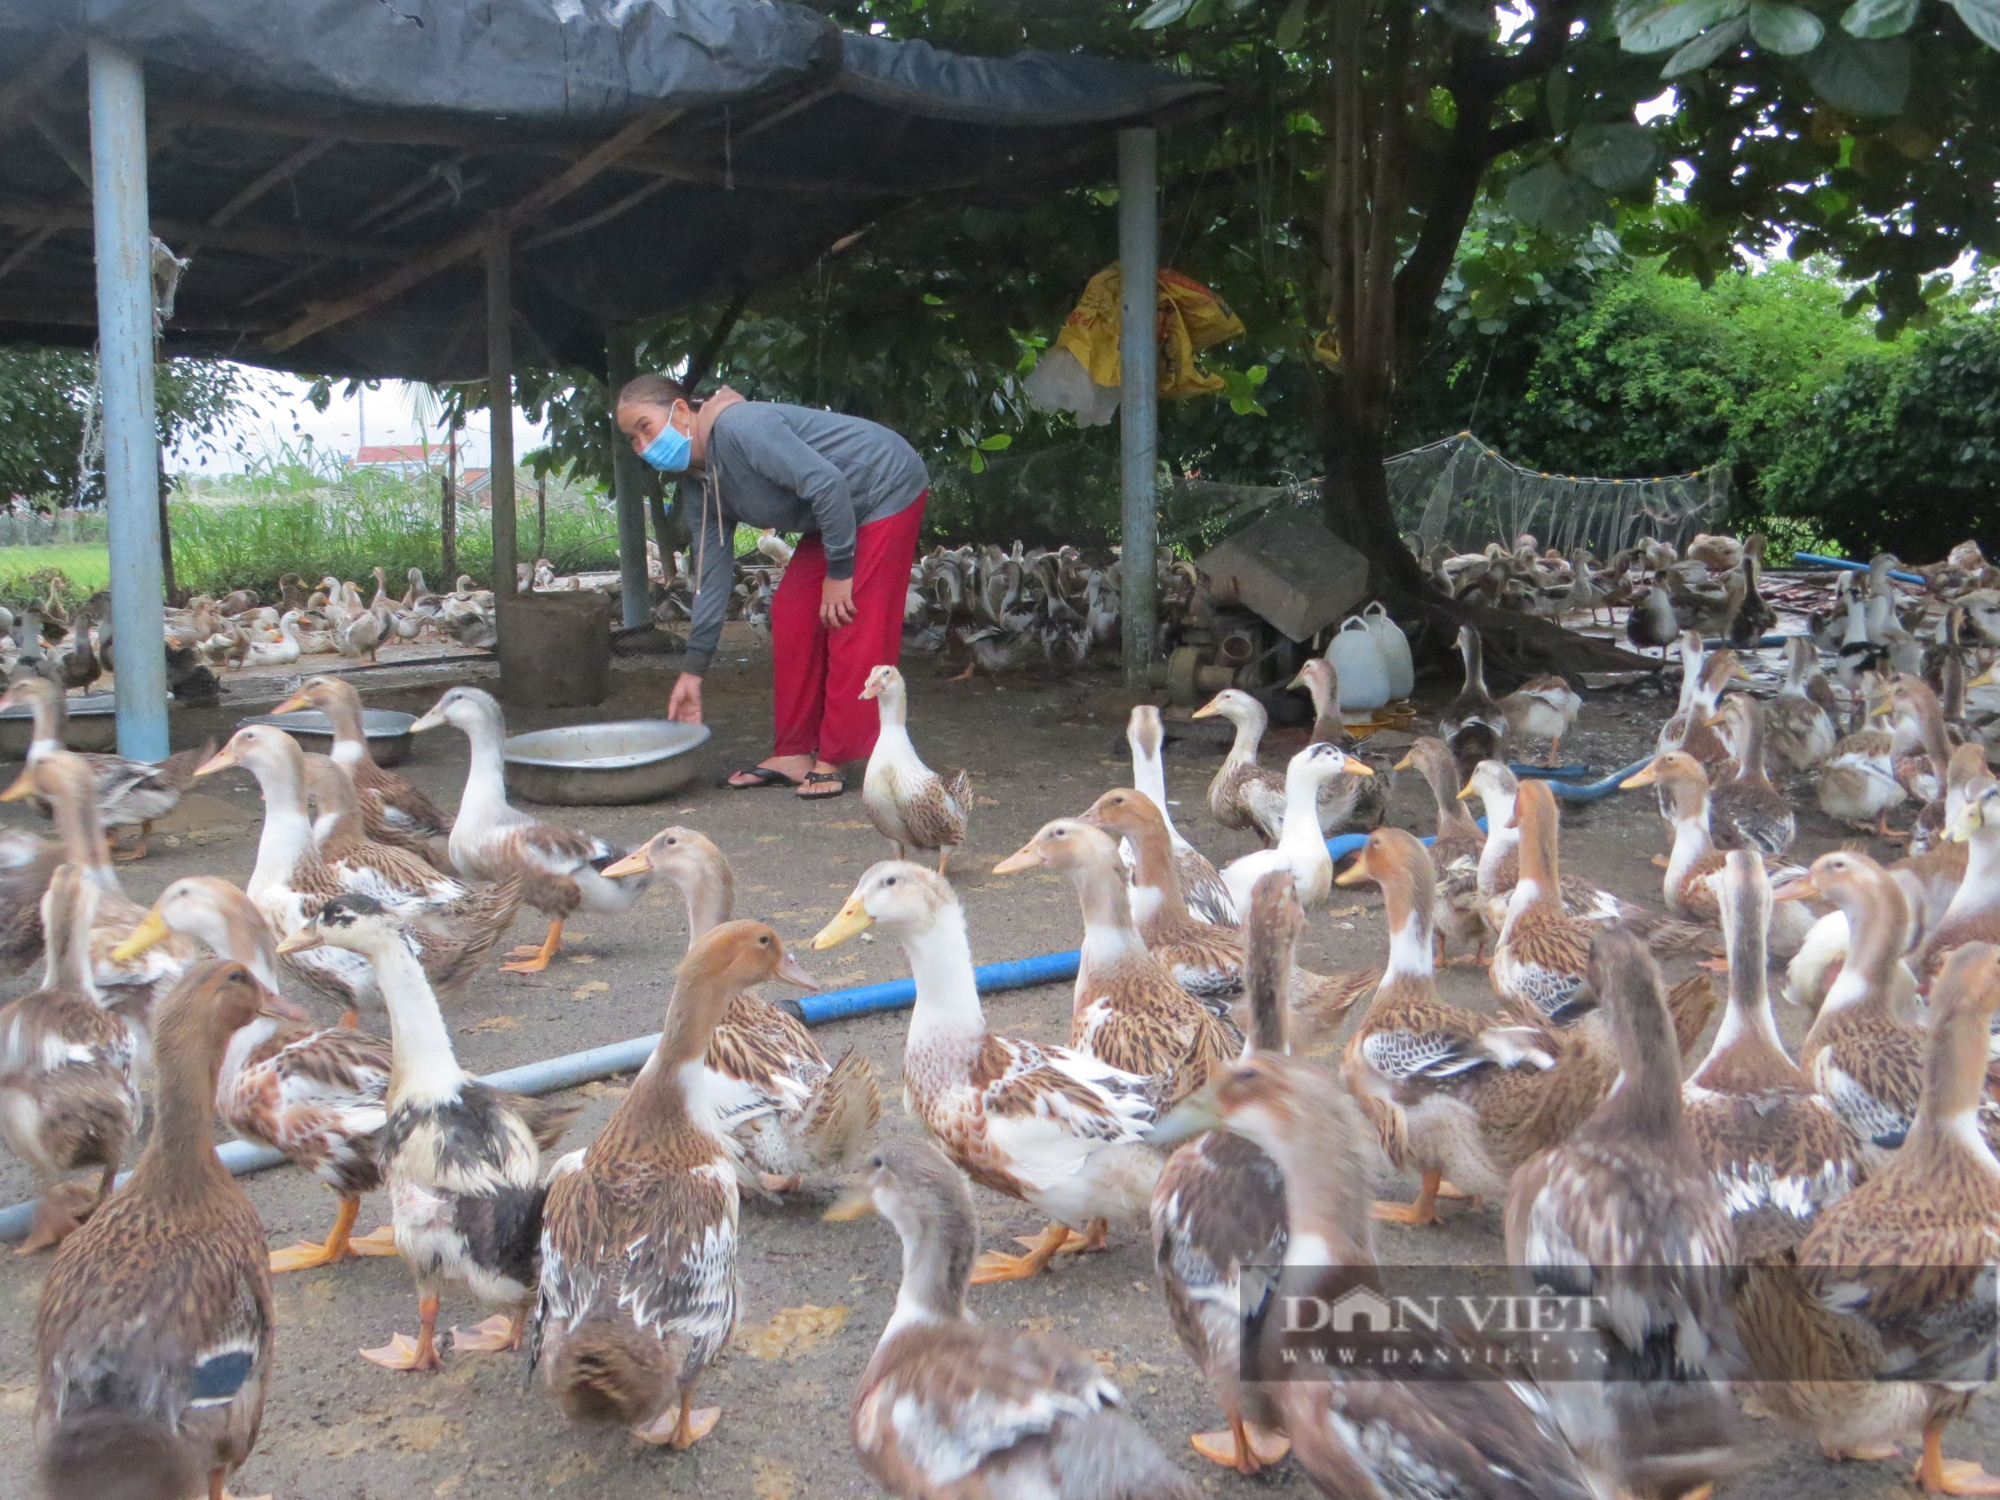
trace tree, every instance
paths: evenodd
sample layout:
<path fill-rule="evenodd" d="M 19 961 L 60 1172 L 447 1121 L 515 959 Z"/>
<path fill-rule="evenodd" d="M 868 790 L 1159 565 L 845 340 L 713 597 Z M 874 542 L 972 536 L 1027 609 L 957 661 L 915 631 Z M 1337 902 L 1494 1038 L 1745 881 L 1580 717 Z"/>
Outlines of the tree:
<path fill-rule="evenodd" d="M 66 350 L 0 349 L 0 498 L 17 495 L 51 504 L 102 498 L 101 473 L 91 473 L 79 484 L 79 456 L 96 386 L 96 362 L 93 354 Z M 158 434 L 163 450 L 188 439 L 212 441 L 249 386 L 241 367 L 217 359 L 176 358 L 159 362 L 156 379 Z"/>

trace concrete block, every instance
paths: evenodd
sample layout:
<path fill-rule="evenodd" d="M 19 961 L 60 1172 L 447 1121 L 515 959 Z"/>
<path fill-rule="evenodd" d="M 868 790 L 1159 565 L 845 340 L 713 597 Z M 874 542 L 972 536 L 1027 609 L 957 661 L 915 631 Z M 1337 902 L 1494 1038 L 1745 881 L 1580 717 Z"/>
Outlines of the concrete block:
<path fill-rule="evenodd" d="M 610 599 L 593 590 L 520 594 L 497 602 L 499 697 L 509 706 L 530 709 L 594 706 L 605 702 L 610 688 Z"/>
<path fill-rule="evenodd" d="M 1268 514 L 1224 541 L 1195 564 L 1217 604 L 1238 604 L 1256 613 L 1293 641 L 1305 641 L 1366 601 L 1369 566 L 1365 556 L 1333 535 L 1318 518 L 1303 510 L 1290 509 Z"/>

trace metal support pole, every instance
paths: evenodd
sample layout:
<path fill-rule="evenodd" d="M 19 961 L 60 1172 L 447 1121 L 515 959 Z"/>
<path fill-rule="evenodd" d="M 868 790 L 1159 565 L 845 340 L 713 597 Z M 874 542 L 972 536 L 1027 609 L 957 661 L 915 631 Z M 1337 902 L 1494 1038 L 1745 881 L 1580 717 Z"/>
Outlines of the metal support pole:
<path fill-rule="evenodd" d="M 516 509 L 512 387 L 511 300 L 511 236 L 505 224 L 497 215 L 491 223 L 486 247 L 488 366 L 487 386 L 490 429 L 490 490 L 493 562 L 494 570 L 492 584 L 496 600 L 516 594 Z"/>
<path fill-rule="evenodd" d="M 621 581 L 622 624 L 627 628 L 640 628 L 650 621 L 650 597 L 646 542 L 645 478 L 641 461 L 613 421 L 610 440 Z M 611 401 L 636 372 L 635 339 L 628 328 L 609 324 L 606 330 L 607 385 Z"/>
<path fill-rule="evenodd" d="M 1127 683 L 1144 682 L 1152 660 L 1157 618 L 1157 515 L 1155 474 L 1157 458 L 1157 353 L 1156 286 L 1158 261 L 1157 132 L 1149 127 L 1118 132 L 1121 299 L 1122 596 L 1123 660 Z"/>
<path fill-rule="evenodd" d="M 167 688 L 161 629 L 163 605 L 159 473 L 155 399 L 153 302 L 143 70 L 137 58 L 93 41 L 88 46 L 89 102 L 105 472 L 110 552 L 113 632 L 117 643 L 115 681 L 119 753 L 129 758 L 154 762 L 168 755 Z"/>

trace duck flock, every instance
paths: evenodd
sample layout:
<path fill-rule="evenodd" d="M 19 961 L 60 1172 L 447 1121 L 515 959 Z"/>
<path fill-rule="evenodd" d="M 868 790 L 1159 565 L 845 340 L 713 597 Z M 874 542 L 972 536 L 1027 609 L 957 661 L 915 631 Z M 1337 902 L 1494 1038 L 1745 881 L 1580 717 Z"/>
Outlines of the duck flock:
<path fill-rule="evenodd" d="M 325 711 L 336 743 L 320 758 L 273 726 L 246 726 L 187 773 L 250 772 L 266 816 L 248 879 L 180 878 L 145 909 L 123 896 L 105 832 L 132 771 L 64 749 L 45 678 L 8 690 L 45 720 L 9 800 L 45 801 L 59 837 L 0 837 L 0 954 L 14 973 L 42 963 L 42 987 L 0 1009 L 0 1134 L 42 1184 L 30 1247 L 56 1247 L 36 1321 L 39 1463 L 53 1496 L 214 1497 L 256 1444 L 274 1359 L 271 1276 L 373 1254 L 404 1259 L 417 1317 L 363 1356 L 412 1377 L 446 1366 L 445 1298 L 491 1314 L 451 1334 L 449 1354 L 514 1353 L 548 1394 L 548 1423 L 612 1427 L 669 1450 L 699 1443 L 722 1414 L 698 1399 L 739 1318 L 736 1263 L 764 1201 L 845 1172 L 830 1221 L 880 1213 L 902 1238 L 901 1287 L 850 1409 L 855 1454 L 883 1491 L 908 1497 L 1192 1497 L 1209 1490 L 1141 1428 L 1091 1355 L 1057 1335 L 978 1321 L 970 1287 L 1063 1274 L 1061 1256 L 1149 1233 L 1165 1312 L 1221 1417 L 1192 1450 L 1242 1474 L 1293 1463 L 1327 1496 L 1420 1500 L 1675 1499 L 1728 1483 L 1771 1447 L 1764 1419 L 1816 1440 L 1828 1463 L 1887 1463 L 1933 1493 L 1992 1493 L 1979 1464 L 1945 1456 L 1952 1425 L 1996 1375 L 1993 1264 L 2000 1259 L 2000 1118 L 1987 1073 L 2000 994 L 2000 790 L 1964 708 L 1986 571 L 1954 565 L 1904 595 L 1888 559 L 1846 596 L 1829 651 L 1795 636 L 1779 693 L 1751 694 L 1736 650 L 1681 633 L 1682 698 L 1628 787 L 1660 811 L 1661 902 L 1638 904 L 1563 873 L 1559 798 L 1517 755 L 1569 733 L 1583 704 L 1558 678 L 1492 697 L 1468 632 L 1463 689 L 1390 768 L 1350 741 L 1340 687 L 1374 665 L 1394 693 L 1409 656 L 1385 614 L 1299 674 L 1319 719 L 1282 771 L 1259 765 L 1265 705 L 1233 687 L 1201 707 L 1237 730 L 1206 797 L 1209 817 L 1266 845 L 1217 868 L 1170 816 L 1159 710 L 1131 710 L 1131 781 L 1049 821 L 993 872 L 1055 871 L 1075 888 L 1083 934 L 1066 1046 L 996 1034 L 983 1017 L 967 917 L 947 874 L 967 840 L 971 786 L 923 763 L 896 667 L 869 677 L 883 728 L 860 795 L 894 855 L 867 869 L 812 949 L 880 930 L 904 948 L 916 984 L 902 1066 L 908 1129 L 884 1130 L 875 1075 L 856 1052 L 837 1057 L 760 987 L 815 983 L 771 926 L 737 918 L 731 866 L 710 837 L 676 825 L 629 851 L 508 804 L 499 705 L 478 688 L 452 687 L 415 726 L 462 731 L 471 759 L 455 816 L 370 760 L 351 683 L 314 676 L 279 708 Z M 574 1107 L 494 1090 L 460 1068 L 440 999 L 483 970 L 523 904 L 549 925 L 501 968 L 545 968 L 575 912 L 623 913 L 655 878 L 684 898 L 690 935 L 656 1050 L 595 1139 L 562 1152 Z M 1327 1311 L 1396 1289 L 1373 1225 L 1438 1226 L 1469 1196 L 1505 1206 L 1491 1255 L 1506 1295 L 1604 1310 L 1564 1329 L 1569 1379 L 1469 1314 L 1421 1324 L 1418 1359 L 1352 1365 L 1326 1354 Z M 337 1199 L 325 1239 L 271 1251 L 252 1205 L 212 1152 L 215 1119 L 318 1175 Z M 1295 944 L 1337 887 L 1380 891 L 1389 939 L 1336 974 L 1301 969 Z M 1891 864 L 1850 847 L 1789 863 L 1804 795 L 1838 820 L 1909 844 Z M 1072 599 L 1061 557 L 989 567 L 979 609 Z M 1031 1206 L 1047 1225 L 1015 1252 L 982 1251 L 970 1183 Z M 1391 772 L 1421 774 L 1436 811 L 1417 832 L 1384 822 Z M 1436 984 L 1441 965 L 1483 966 L 1493 1006 L 1449 1005 Z M 1812 1019 L 1795 1056 L 1780 1036 L 1770 976 Z M 391 1223 L 355 1234 L 362 1198 L 386 1186 Z M 1756 594 L 1755 547 L 1739 546 L 1730 593 Z M 949 559 L 936 584 L 958 609 L 967 579 Z M 1415 1177 L 1411 1201 L 1377 1198 L 1389 1172 Z M 140 1077 L 151 1073 L 153 1125 L 142 1146 Z M 1679 564 L 1652 553 L 1651 597 Z M 1669 986 L 1660 959 L 1703 960 Z M 1326 839 L 1363 835 L 1344 865 Z"/>

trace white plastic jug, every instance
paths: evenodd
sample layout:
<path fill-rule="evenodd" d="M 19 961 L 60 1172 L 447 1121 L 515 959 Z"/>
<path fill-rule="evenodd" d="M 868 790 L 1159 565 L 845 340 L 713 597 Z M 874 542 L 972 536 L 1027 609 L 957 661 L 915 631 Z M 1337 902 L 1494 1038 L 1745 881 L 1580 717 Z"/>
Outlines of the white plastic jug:
<path fill-rule="evenodd" d="M 1334 667 L 1338 684 L 1338 705 L 1341 710 L 1370 710 L 1384 706 L 1390 699 L 1389 683 L 1382 656 L 1367 622 L 1361 616 L 1350 616 L 1335 634 L 1327 647 L 1326 658 Z"/>
<path fill-rule="evenodd" d="M 1379 600 L 1370 603 L 1362 613 L 1373 638 L 1387 677 L 1390 699 L 1408 698 L 1414 687 L 1414 670 L 1411 652 L 1406 635 L 1388 613 L 1385 606 Z"/>

